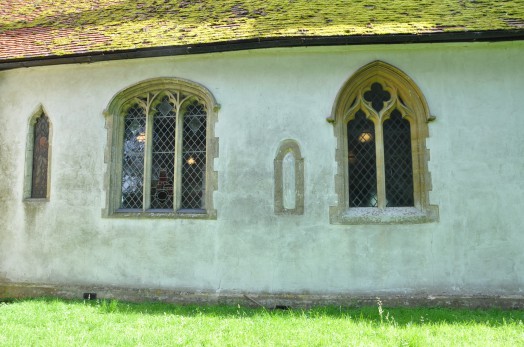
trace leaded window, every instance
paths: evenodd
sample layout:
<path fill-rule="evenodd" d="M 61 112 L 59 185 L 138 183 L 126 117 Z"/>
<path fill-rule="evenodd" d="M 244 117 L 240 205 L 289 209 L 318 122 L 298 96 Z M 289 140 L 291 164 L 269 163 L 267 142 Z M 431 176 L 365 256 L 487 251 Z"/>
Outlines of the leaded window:
<path fill-rule="evenodd" d="M 33 146 L 31 192 L 30 198 L 47 198 L 48 184 L 49 139 L 49 121 L 46 115 L 43 112 L 36 120 L 33 130 Z"/>
<path fill-rule="evenodd" d="M 352 224 L 368 223 L 425 222 L 434 220 L 439 216 L 437 207 L 429 204 L 428 192 L 430 188 L 429 174 L 427 169 L 428 153 L 425 142 L 428 132 L 427 123 L 435 117 L 430 116 L 426 102 L 420 90 L 408 76 L 390 65 L 377 61 L 362 68 L 349 79 L 340 92 L 335 105 L 333 118 L 328 119 L 334 123 L 338 146 L 336 157 L 339 169 L 335 180 L 339 203 L 330 210 L 331 221 L 335 223 Z"/>
<path fill-rule="evenodd" d="M 413 174 L 412 161 L 411 138 L 410 124 L 408 120 L 403 118 L 400 112 L 395 108 L 391 113 L 390 118 L 384 121 L 383 128 L 384 162 L 386 202 L 386 207 L 395 207 L 414 206 L 413 189 Z"/>
<path fill-rule="evenodd" d="M 349 200 L 350 207 L 376 207 L 378 202 L 377 197 L 377 186 L 375 138 L 375 131 L 373 122 L 365 118 L 365 113 L 359 110 L 356 114 L 354 119 L 348 122 L 347 128 L 348 148 L 348 176 L 349 188 L 348 192 Z"/>
<path fill-rule="evenodd" d="M 386 115 L 387 119 L 381 123 L 379 116 L 368 109 L 369 114 L 377 119 L 382 129 L 377 138 L 373 121 L 367 119 L 362 108 L 356 111 L 354 118 L 347 123 L 348 155 L 348 198 L 349 207 L 401 207 L 414 206 L 413 192 L 411 140 L 410 125 L 408 119 L 403 119 L 399 110 L 395 108 L 390 114 Z M 372 109 L 376 111 L 382 110 L 384 101 L 377 102 L 381 99 L 375 96 L 366 100 L 369 91 L 364 94 L 364 100 L 369 102 Z M 383 87 L 377 83 L 373 83 L 371 93 L 375 86 L 379 92 Z M 383 156 L 383 160 L 377 162 L 377 148 L 379 157 Z M 381 191 L 385 191 L 385 194 L 378 194 L 379 186 Z M 384 177 L 382 181 L 378 181 L 377 177 Z"/>
<path fill-rule="evenodd" d="M 102 210 L 105 217 L 171 218 L 216 219 L 216 211 L 213 207 L 213 193 L 218 187 L 218 175 L 214 169 L 214 161 L 218 156 L 218 139 L 214 134 L 214 127 L 217 120 L 219 106 L 210 92 L 202 85 L 186 80 L 175 78 L 158 78 L 144 81 L 126 88 L 114 96 L 105 112 L 108 137 L 105 158 L 107 164 L 106 183 L 106 207 Z"/>
<path fill-rule="evenodd" d="M 142 211 L 153 210 L 188 210 L 194 212 L 205 210 L 206 142 L 206 125 L 207 111 L 204 102 L 196 96 L 178 91 L 167 90 L 156 93 L 147 93 L 136 98 L 125 108 L 122 156 L 121 199 L 120 209 L 134 209 Z"/>
<path fill-rule="evenodd" d="M 121 208 L 132 208 L 143 209 L 143 200 L 144 194 L 143 190 L 144 184 L 145 136 L 146 118 L 144 110 L 138 104 L 134 104 L 126 112 L 124 123 L 124 140 L 122 160 L 122 178 L 121 193 L 122 195 Z"/>

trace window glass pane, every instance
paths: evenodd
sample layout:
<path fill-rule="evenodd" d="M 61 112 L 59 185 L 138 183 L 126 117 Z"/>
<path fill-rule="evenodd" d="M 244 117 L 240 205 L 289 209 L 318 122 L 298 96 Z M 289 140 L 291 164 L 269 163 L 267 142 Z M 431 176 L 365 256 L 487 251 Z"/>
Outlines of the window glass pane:
<path fill-rule="evenodd" d="M 386 120 L 383 125 L 384 133 L 384 147 L 385 175 L 386 193 L 387 207 L 391 207 L 414 206 L 412 166 L 412 153 L 411 144 L 410 125 L 409 121 L 403 118 L 398 110 L 394 110 L 391 115 L 390 119 Z"/>
<path fill-rule="evenodd" d="M 182 156 L 181 208 L 186 209 L 204 209 L 205 178 L 206 158 L 206 112 L 204 106 L 197 101 L 192 101 L 184 105 L 183 135 Z"/>
<path fill-rule="evenodd" d="M 137 209 L 143 207 L 143 184 L 145 139 L 146 117 L 143 109 L 136 104 L 127 111 L 124 122 L 124 134 L 122 164 L 122 195 L 121 208 L 127 208 Z"/>
<path fill-rule="evenodd" d="M 49 125 L 47 117 L 43 113 L 37 120 L 34 127 L 34 138 L 32 172 L 32 185 L 31 198 L 47 198 L 47 185 L 48 163 L 48 149 Z"/>
<path fill-rule="evenodd" d="M 377 187 L 376 164 L 375 139 L 375 131 L 373 122 L 365 118 L 364 112 L 360 110 L 356 113 L 355 119 L 347 123 L 348 153 L 348 173 L 349 207 L 377 207 Z"/>
<path fill-rule="evenodd" d="M 151 208 L 158 209 L 173 209 L 174 164 L 175 150 L 176 111 L 166 95 L 162 100 L 162 102 L 157 105 L 155 109 L 153 121 L 153 130 L 151 180 Z"/>

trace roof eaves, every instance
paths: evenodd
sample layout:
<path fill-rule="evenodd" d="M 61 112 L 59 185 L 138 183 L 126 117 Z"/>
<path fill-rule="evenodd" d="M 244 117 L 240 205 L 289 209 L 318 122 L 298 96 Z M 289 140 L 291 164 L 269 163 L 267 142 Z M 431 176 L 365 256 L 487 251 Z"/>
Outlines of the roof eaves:
<path fill-rule="evenodd" d="M 155 57 L 211 53 L 281 47 L 333 46 L 352 45 L 391 44 L 437 43 L 452 42 L 490 42 L 524 40 L 524 29 L 516 29 L 514 30 L 474 31 L 456 32 L 445 32 L 418 34 L 355 35 L 351 36 L 316 36 L 286 37 L 238 40 L 224 42 L 190 45 L 154 47 L 127 50 L 92 52 L 58 56 L 32 57 L 0 60 L 0 71 L 4 70 L 27 67 L 82 63 Z"/>

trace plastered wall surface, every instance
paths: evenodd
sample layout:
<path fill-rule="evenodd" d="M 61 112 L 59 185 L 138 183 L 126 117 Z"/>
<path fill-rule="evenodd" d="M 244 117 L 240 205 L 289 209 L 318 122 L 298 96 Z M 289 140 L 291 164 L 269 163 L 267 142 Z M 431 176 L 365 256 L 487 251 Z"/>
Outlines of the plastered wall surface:
<path fill-rule="evenodd" d="M 0 280 L 18 282 L 109 285 L 219 292 L 360 293 L 494 293 L 521 294 L 524 288 L 523 228 L 524 222 L 524 141 L 520 129 L 524 129 L 524 43 L 520 42 L 497 43 L 439 44 L 277 49 L 30 68 L 0 71 Z M 218 175 L 218 189 L 213 196 L 217 220 L 104 218 L 101 214 L 106 202 L 104 150 L 108 140 L 103 113 L 112 97 L 123 89 L 141 81 L 158 77 L 179 77 L 205 85 L 221 105 L 215 130 L 219 141 L 219 157 L 213 162 Z M 420 87 L 436 120 L 429 125 L 430 171 L 433 183 L 429 202 L 439 207 L 439 222 L 395 225 L 332 225 L 329 221 L 329 207 L 337 204 L 334 188 L 336 142 L 332 125 L 326 121 L 341 86 L 357 69 L 377 59 L 403 70 Z M 29 119 L 42 104 L 53 126 L 50 198 L 49 202 L 23 202 L 26 137 Z M 297 140 L 304 160 L 304 215 L 275 215 L 274 210 L 274 159 L 281 140 Z"/>

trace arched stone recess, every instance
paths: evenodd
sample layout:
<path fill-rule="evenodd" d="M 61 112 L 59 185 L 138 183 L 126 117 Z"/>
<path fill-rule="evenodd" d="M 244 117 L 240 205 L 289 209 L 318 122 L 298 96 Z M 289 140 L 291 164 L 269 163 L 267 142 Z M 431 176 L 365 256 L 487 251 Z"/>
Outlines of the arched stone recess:
<path fill-rule="evenodd" d="M 401 223 L 423 223 L 438 220 L 438 206 L 430 205 L 429 194 L 431 187 L 431 177 L 428 170 L 429 150 L 426 145 L 426 139 L 429 134 L 428 123 L 436 118 L 430 115 L 428 105 L 421 90 L 409 76 L 400 70 L 382 61 L 374 61 L 355 72 L 343 86 L 337 96 L 332 110 L 332 114 L 328 121 L 333 123 L 335 136 L 337 140 L 336 156 L 337 170 L 335 177 L 335 187 L 338 198 L 337 206 L 330 206 L 330 222 L 336 224 L 378 224 Z M 410 204 L 400 207 L 389 207 L 386 189 L 386 172 L 384 136 L 384 124 L 394 116 L 401 121 L 408 122 L 407 139 L 410 155 L 412 181 L 410 185 Z M 355 207 L 355 203 L 350 201 L 350 190 L 355 186 L 354 182 L 349 182 L 348 172 L 356 160 L 353 152 L 349 150 L 348 124 L 358 118 L 361 125 L 364 119 L 375 129 L 371 138 L 367 138 L 371 133 L 363 133 L 366 137 L 361 142 L 371 139 L 376 147 L 371 151 L 376 166 L 376 181 L 375 205 L 371 207 Z M 374 93 L 375 99 L 369 97 Z"/>
<path fill-rule="evenodd" d="M 218 187 L 218 175 L 214 168 L 214 162 L 218 155 L 218 139 L 215 135 L 215 127 L 218 117 L 219 105 L 209 90 L 200 84 L 185 79 L 165 77 L 142 81 L 119 92 L 113 97 L 104 113 L 107 132 L 107 144 L 104 158 L 107 168 L 104 184 L 106 191 L 106 206 L 102 211 L 103 217 L 146 218 L 171 218 L 216 219 L 217 215 L 213 201 L 213 193 Z M 144 199 L 142 208 L 135 210 L 123 208 L 122 198 L 123 194 L 122 172 L 123 168 L 124 137 L 126 112 L 133 107 L 139 107 L 147 118 L 144 132 L 138 141 L 145 143 L 147 147 L 144 154 Z M 172 126 L 177 135 L 171 140 L 175 143 L 173 150 L 173 181 L 169 191 L 174 203 L 167 209 L 153 207 L 151 200 L 153 200 L 151 187 L 159 184 L 160 179 L 152 177 L 151 169 L 154 158 L 153 152 L 155 134 L 153 130 L 155 126 L 154 119 L 150 114 L 156 112 L 164 112 L 176 114 L 176 125 Z M 205 132 L 205 152 L 204 157 L 205 163 L 198 173 L 202 174 L 199 201 L 199 208 L 185 208 L 181 202 L 182 191 L 187 190 L 182 182 L 183 168 L 186 162 L 192 165 L 196 162 L 192 156 L 185 159 L 186 133 L 190 128 L 197 132 Z M 184 119 L 196 116 L 195 112 L 205 114 L 205 119 L 200 121 L 202 129 L 193 129 L 194 125 L 184 123 Z M 172 109 L 168 112 L 162 104 L 171 105 Z M 202 111 L 188 111 L 199 107 Z M 163 111 L 158 111 L 160 107 L 164 107 Z"/>
<path fill-rule="evenodd" d="M 300 147 L 296 140 L 288 139 L 281 142 L 276 154 L 274 161 L 274 209 L 276 214 L 302 215 L 304 212 L 304 161 L 301 155 Z"/>
<path fill-rule="evenodd" d="M 29 118 L 26 140 L 24 186 L 23 197 L 25 201 L 38 202 L 48 202 L 50 197 L 51 175 L 52 131 L 52 124 L 44 107 L 40 104 Z"/>

